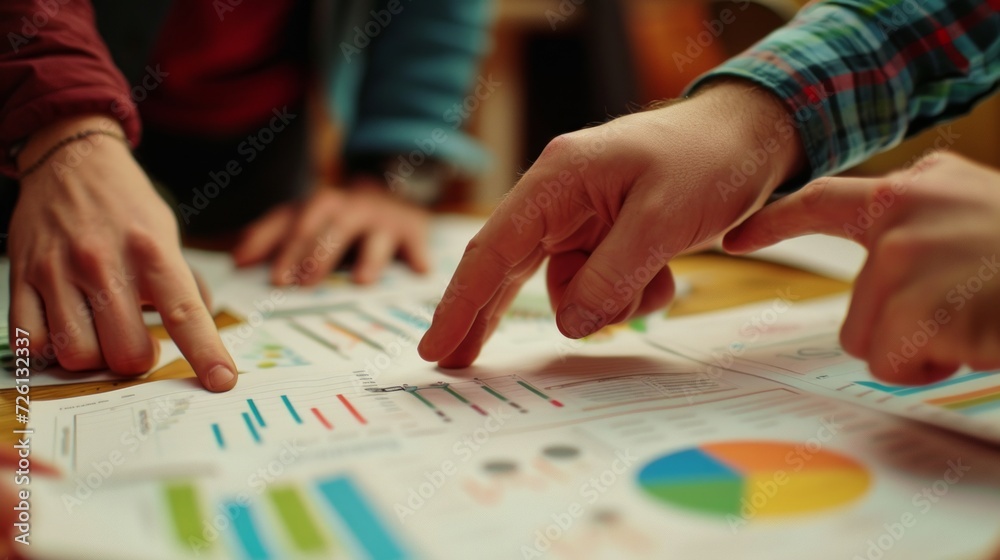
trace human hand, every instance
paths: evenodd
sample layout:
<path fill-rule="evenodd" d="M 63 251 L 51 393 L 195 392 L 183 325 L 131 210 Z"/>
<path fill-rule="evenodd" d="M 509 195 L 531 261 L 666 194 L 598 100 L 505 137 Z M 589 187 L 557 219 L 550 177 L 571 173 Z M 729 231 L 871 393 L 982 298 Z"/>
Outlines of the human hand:
<path fill-rule="evenodd" d="M 819 179 L 798 192 L 760 210 L 725 237 L 725 248 L 732 253 L 746 253 L 785 239 L 811 233 L 822 233 L 852 239 L 869 249 L 867 262 L 855 281 L 853 298 L 839 338 L 845 351 L 868 362 L 871 373 L 885 381 L 902 384 L 927 384 L 947 377 L 964 364 L 978 370 L 1000 368 L 1000 260 L 1000 173 L 951 154 L 938 154 L 922 160 L 910 169 L 878 179 L 839 178 Z"/>
<path fill-rule="evenodd" d="M 582 338 L 609 324 L 664 306 L 672 297 L 674 285 L 667 263 L 674 255 L 712 239 L 760 204 L 781 183 L 793 175 L 804 158 L 794 127 L 784 131 L 774 125 L 789 117 L 778 99 L 742 84 L 728 82 L 713 87 L 686 101 L 651 111 L 622 117 L 603 125 L 554 138 L 468 246 L 456 272 L 418 349 L 422 357 L 448 368 L 471 365 L 522 285 L 548 256 L 547 285 L 559 330 L 570 338 Z M 739 168 L 749 162 L 754 167 L 739 181 L 731 181 Z"/>
<path fill-rule="evenodd" d="M 253 265 L 272 257 L 271 278 L 275 285 L 301 284 L 308 285 L 317 283 L 340 263 L 348 249 L 356 243 L 359 247 L 358 258 L 353 270 L 353 280 L 364 285 L 375 282 L 396 254 L 400 253 L 413 270 L 422 274 L 430 268 L 427 245 L 429 215 L 427 211 L 395 196 L 373 179 L 361 179 L 344 190 L 322 187 L 304 202 L 287 204 L 274 209 L 245 229 L 232 253 L 237 266 Z"/>
<path fill-rule="evenodd" d="M 155 364 L 159 346 L 146 330 L 141 313 L 143 303 L 156 307 L 163 319 L 163 324 L 206 388 L 221 392 L 235 386 L 235 367 L 219 336 L 192 272 L 182 257 L 175 218 L 123 143 L 103 136 L 91 136 L 59 150 L 48 163 L 21 181 L 20 196 L 12 217 L 9 244 L 11 267 L 11 346 L 15 349 L 16 327 L 30 333 L 28 346 L 35 361 L 56 359 L 62 367 L 74 371 L 108 368 L 124 376 L 145 373 Z M 61 139 L 85 129 L 116 129 L 117 123 L 104 117 L 83 117 L 57 123 L 33 135 L 19 159 L 23 169 Z M 86 154 L 71 160 L 68 154 Z"/>

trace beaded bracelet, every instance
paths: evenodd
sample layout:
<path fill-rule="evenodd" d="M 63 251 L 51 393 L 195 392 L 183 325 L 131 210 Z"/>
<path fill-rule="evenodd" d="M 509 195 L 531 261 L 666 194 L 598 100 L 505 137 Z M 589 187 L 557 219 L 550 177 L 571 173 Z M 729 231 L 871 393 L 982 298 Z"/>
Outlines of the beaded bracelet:
<path fill-rule="evenodd" d="M 127 138 L 120 134 L 109 131 L 93 129 L 85 129 L 61 140 L 50 148 L 37 160 L 19 174 L 17 178 L 19 181 L 36 171 L 59 150 L 69 144 L 96 135 L 104 135 L 118 140 L 129 146 Z"/>

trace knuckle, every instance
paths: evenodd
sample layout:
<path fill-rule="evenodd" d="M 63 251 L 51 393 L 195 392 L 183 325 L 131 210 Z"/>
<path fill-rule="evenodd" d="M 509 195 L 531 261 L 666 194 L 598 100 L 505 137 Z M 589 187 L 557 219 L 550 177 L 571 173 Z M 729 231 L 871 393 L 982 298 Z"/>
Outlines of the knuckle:
<path fill-rule="evenodd" d="M 33 261 L 27 268 L 28 279 L 34 283 L 46 285 L 53 285 L 61 277 L 59 264 L 60 260 L 60 256 L 53 251 L 49 251 Z"/>
<path fill-rule="evenodd" d="M 578 133 L 563 133 L 551 139 L 541 153 L 540 158 L 559 158 L 572 152 L 577 144 Z"/>
<path fill-rule="evenodd" d="M 159 262 L 164 253 L 163 246 L 164 239 L 156 235 L 152 232 L 144 228 L 135 227 L 126 232 L 126 249 L 128 253 L 144 261 Z"/>
<path fill-rule="evenodd" d="M 801 191 L 800 204 L 805 211 L 812 211 L 822 207 L 824 203 L 824 199 L 828 186 L 828 178 L 823 178 L 807 184 Z"/>
<path fill-rule="evenodd" d="M 114 372 L 118 374 L 129 375 L 141 374 L 151 369 L 155 364 L 155 354 L 151 348 L 138 345 L 131 345 L 119 349 L 118 351 L 106 357 L 109 368 Z"/>
<path fill-rule="evenodd" d="M 885 234 L 875 244 L 872 257 L 877 263 L 894 268 L 911 264 L 920 258 L 922 252 L 926 250 L 930 240 L 916 236 L 910 232 L 900 229 L 896 229 Z"/>
<path fill-rule="evenodd" d="M 61 366 L 66 369 L 72 371 L 84 371 L 98 369 L 104 365 L 100 351 L 95 348 L 88 347 L 75 342 L 70 343 L 56 350 L 56 356 Z"/>
<path fill-rule="evenodd" d="M 173 301 L 162 314 L 164 321 L 171 325 L 178 326 L 187 324 L 200 318 L 202 314 L 207 312 L 202 300 L 193 296 Z"/>
<path fill-rule="evenodd" d="M 98 273 L 109 265 L 112 255 L 106 243 L 92 242 L 88 242 L 84 241 L 77 244 L 71 248 L 71 262 L 80 270 L 87 274 Z"/>

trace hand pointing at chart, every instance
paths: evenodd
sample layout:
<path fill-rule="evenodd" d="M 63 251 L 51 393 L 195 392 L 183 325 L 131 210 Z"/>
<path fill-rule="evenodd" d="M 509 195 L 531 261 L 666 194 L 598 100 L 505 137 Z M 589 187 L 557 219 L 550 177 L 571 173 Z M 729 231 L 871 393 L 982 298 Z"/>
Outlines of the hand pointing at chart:
<path fill-rule="evenodd" d="M 952 374 L 963 364 L 979 370 L 1000 368 L 1000 233 L 1000 173 L 947 153 L 926 158 L 906 171 L 875 179 L 838 178 L 820 179 L 800 191 L 759 211 L 725 237 L 725 248 L 732 253 L 746 253 L 785 239 L 811 233 L 821 233 L 848 238 L 864 245 L 869 251 L 868 260 L 856 281 L 850 309 L 841 332 L 841 342 L 848 353 L 867 361 L 873 374 L 889 382 L 905 384 L 931 383 Z"/>
<path fill-rule="evenodd" d="M 759 205 L 780 184 L 796 172 L 804 157 L 793 127 L 775 127 L 788 117 L 779 99 L 741 82 L 721 81 L 707 87 L 690 100 L 648 112 L 630 115 L 597 127 L 579 131 L 554 139 L 469 245 L 419 347 L 421 356 L 448 368 L 470 365 L 523 284 L 548 256 L 547 284 L 559 330 L 568 337 L 581 338 L 605 326 L 665 305 L 672 297 L 674 288 L 668 262 L 676 254 L 711 240 Z M 754 173 L 738 185 L 719 188 L 754 153 L 767 153 Z"/>

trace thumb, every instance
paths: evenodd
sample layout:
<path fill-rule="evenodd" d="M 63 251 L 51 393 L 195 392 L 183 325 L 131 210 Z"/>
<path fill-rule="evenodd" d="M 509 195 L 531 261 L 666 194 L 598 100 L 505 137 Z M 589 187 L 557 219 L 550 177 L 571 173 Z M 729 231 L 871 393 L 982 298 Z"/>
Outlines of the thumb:
<path fill-rule="evenodd" d="M 723 243 L 724 250 L 733 254 L 745 254 L 774 244 L 783 240 L 814 233 L 826 234 L 856 241 L 864 245 L 872 232 L 857 227 L 858 211 L 864 212 L 877 190 L 886 184 L 885 179 L 853 178 L 835 178 L 829 177 L 814 181 L 799 191 L 764 207 L 726 234 Z"/>

